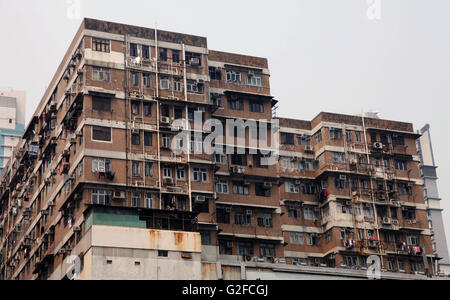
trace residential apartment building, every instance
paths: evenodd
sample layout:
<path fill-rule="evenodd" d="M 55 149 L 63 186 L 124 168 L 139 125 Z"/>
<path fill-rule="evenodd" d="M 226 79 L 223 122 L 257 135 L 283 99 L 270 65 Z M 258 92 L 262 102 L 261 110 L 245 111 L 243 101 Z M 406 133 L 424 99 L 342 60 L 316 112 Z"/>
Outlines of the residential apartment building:
<path fill-rule="evenodd" d="M 20 140 L 25 128 L 25 112 L 26 96 L 25 92 L 10 90 L 0 90 L 0 175 L 8 162 L 12 154 L 14 148 Z"/>
<path fill-rule="evenodd" d="M 450 276 L 450 261 L 444 224 L 442 212 L 443 212 L 440 203 L 443 200 L 440 198 L 437 184 L 438 180 L 437 169 L 438 169 L 434 155 L 431 137 L 430 126 L 426 125 L 420 132 L 421 136 L 417 141 L 417 146 L 421 163 L 420 167 L 422 179 L 424 180 L 424 190 L 425 200 L 428 210 L 428 218 L 431 230 L 432 230 L 432 239 L 433 249 L 436 256 L 441 259 L 439 262 L 439 272 Z"/>
<path fill-rule="evenodd" d="M 1 276 L 5 279 L 70 279 L 75 260 L 81 279 L 272 279 L 295 274 L 302 276 L 338 276 L 367 279 L 367 257 L 374 254 L 381 258 L 384 278 L 426 278 L 422 275 L 436 273 L 415 141 L 418 137 L 411 124 L 360 117 L 321 113 L 312 122 L 273 118 L 273 107 L 278 103 L 271 94 L 267 59 L 208 50 L 206 38 L 89 19 L 85 19 L 25 132 L 14 156 L 1 178 Z M 224 129 L 213 143 L 214 151 L 208 151 L 206 141 L 218 128 Z M 259 125 L 255 133 L 249 123 Z"/>

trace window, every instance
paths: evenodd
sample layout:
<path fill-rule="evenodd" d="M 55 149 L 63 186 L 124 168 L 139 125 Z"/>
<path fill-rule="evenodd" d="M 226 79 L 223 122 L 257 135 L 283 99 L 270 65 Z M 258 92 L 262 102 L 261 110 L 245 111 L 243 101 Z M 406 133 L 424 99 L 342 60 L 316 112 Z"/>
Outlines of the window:
<path fill-rule="evenodd" d="M 249 195 L 249 186 L 246 185 L 242 182 L 233 182 L 233 194 L 240 195 Z"/>
<path fill-rule="evenodd" d="M 145 162 L 145 176 L 148 177 L 153 177 L 154 175 L 153 167 L 153 163 L 149 162 Z"/>
<path fill-rule="evenodd" d="M 300 186 L 297 184 L 291 181 L 287 181 L 286 183 L 285 181 L 286 192 L 289 193 L 296 193 L 296 194 L 300 193 Z"/>
<path fill-rule="evenodd" d="M 222 194 L 228 194 L 228 182 L 224 181 L 220 181 L 216 183 L 216 192 Z"/>
<path fill-rule="evenodd" d="M 171 145 L 171 139 L 169 135 L 165 134 L 164 134 L 162 138 L 162 147 L 168 149 L 170 149 Z"/>
<path fill-rule="evenodd" d="M 401 160 L 395 160 L 395 166 L 396 170 L 404 171 L 408 171 L 408 168 L 407 161 Z"/>
<path fill-rule="evenodd" d="M 343 256 L 343 264 L 348 267 L 354 267 L 358 266 L 358 257 L 356 256 Z"/>
<path fill-rule="evenodd" d="M 111 171 L 111 161 L 110 159 L 94 158 L 92 161 L 92 172 L 96 173 L 98 172 L 102 172 L 102 173 Z"/>
<path fill-rule="evenodd" d="M 309 206 L 305 206 L 304 209 L 304 219 L 307 220 L 313 220 L 313 221 L 318 219 L 318 218 L 315 207 Z"/>
<path fill-rule="evenodd" d="M 199 83 L 195 80 L 187 80 L 187 91 L 190 93 L 203 93 L 204 87 L 205 86 L 201 83 Z"/>
<path fill-rule="evenodd" d="M 356 141 L 360 143 L 362 142 L 362 133 L 358 131 L 356 132 L 355 133 Z"/>
<path fill-rule="evenodd" d="M 420 241 L 419 236 L 413 235 L 408 235 L 407 238 L 407 244 L 410 246 L 418 246 L 420 245 Z"/>
<path fill-rule="evenodd" d="M 190 52 L 186 52 L 185 54 L 186 56 L 186 62 L 192 66 L 201 66 L 202 64 L 201 54 L 197 53 Z"/>
<path fill-rule="evenodd" d="M 180 63 L 180 51 L 174 50 L 172 50 L 172 61 L 175 63 Z"/>
<path fill-rule="evenodd" d="M 211 232 L 209 231 L 200 231 L 201 237 L 202 245 L 210 245 L 211 243 Z"/>
<path fill-rule="evenodd" d="M 111 142 L 111 128 L 105 127 L 94 126 L 93 129 L 93 133 L 92 140 L 97 141 L 102 141 Z"/>
<path fill-rule="evenodd" d="M 262 79 L 261 74 L 258 74 L 253 71 L 250 71 L 249 70 L 247 79 L 248 85 L 253 86 L 261 87 L 262 85 Z"/>
<path fill-rule="evenodd" d="M 290 240 L 291 244 L 298 245 L 304 245 L 305 243 L 304 237 L 304 233 L 292 232 L 290 232 Z"/>
<path fill-rule="evenodd" d="M 317 144 L 321 142 L 322 140 L 322 132 L 320 131 L 318 132 L 314 135 L 315 144 Z"/>
<path fill-rule="evenodd" d="M 243 154 L 232 154 L 231 157 L 231 164 L 234 165 L 243 166 L 247 166 L 247 155 Z"/>
<path fill-rule="evenodd" d="M 314 195 L 316 192 L 316 185 L 312 183 L 303 183 L 302 186 L 302 193 L 308 195 Z"/>
<path fill-rule="evenodd" d="M 255 183 L 255 195 L 261 197 L 271 197 L 271 189 L 266 188 L 264 185 L 264 183 Z"/>
<path fill-rule="evenodd" d="M 153 136 L 151 132 L 144 132 L 144 145 L 148 147 L 151 147 L 153 143 Z"/>
<path fill-rule="evenodd" d="M 416 220 L 416 212 L 414 208 L 403 209 L 402 215 L 404 220 Z"/>
<path fill-rule="evenodd" d="M 233 249 L 233 243 L 232 241 L 220 240 L 219 241 L 219 250 L 220 254 L 228 255 L 232 255 Z"/>
<path fill-rule="evenodd" d="M 344 164 L 345 162 L 345 153 L 335 152 L 333 152 L 332 155 L 332 160 L 334 164 Z"/>
<path fill-rule="evenodd" d="M 158 252 L 158 257 L 168 257 L 168 251 L 164 251 L 160 250 Z"/>
<path fill-rule="evenodd" d="M 215 153 L 214 158 L 215 163 L 225 165 L 227 164 L 227 156 L 223 154 L 216 154 Z"/>
<path fill-rule="evenodd" d="M 344 175 L 339 176 L 335 177 L 335 187 L 338 189 L 348 189 L 348 181 L 346 176 Z"/>
<path fill-rule="evenodd" d="M 135 57 L 139 56 L 138 55 L 138 45 L 134 43 L 130 43 L 130 56 Z"/>
<path fill-rule="evenodd" d="M 342 139 L 342 129 L 335 128 L 331 128 L 330 131 L 330 139 L 333 140 L 338 140 Z"/>
<path fill-rule="evenodd" d="M 238 225 L 247 226 L 251 226 L 252 224 L 252 211 L 248 210 L 246 211 L 237 211 L 235 214 L 235 224 Z"/>
<path fill-rule="evenodd" d="M 300 170 L 314 170 L 314 165 L 313 161 L 309 159 L 304 159 L 306 160 L 301 160 L 299 166 Z"/>
<path fill-rule="evenodd" d="M 420 272 L 418 273 L 423 273 L 424 271 L 424 266 L 423 262 L 419 261 L 410 261 L 410 267 L 411 273 Z"/>
<path fill-rule="evenodd" d="M 147 116 L 151 116 L 152 114 L 152 104 L 147 102 L 144 102 L 143 105 L 144 115 Z"/>
<path fill-rule="evenodd" d="M 299 146 L 311 146 L 311 138 L 310 136 L 298 135 L 297 138 L 297 142 Z"/>
<path fill-rule="evenodd" d="M 397 146 L 405 146 L 405 143 L 404 136 L 396 135 L 398 134 L 393 134 L 392 137 L 392 143 L 394 147 Z"/>
<path fill-rule="evenodd" d="M 172 175 L 172 169 L 168 167 L 164 167 L 163 170 L 163 178 L 173 178 Z"/>
<path fill-rule="evenodd" d="M 176 172 L 177 176 L 177 180 L 182 181 L 186 180 L 185 179 L 185 169 L 183 168 L 178 168 Z"/>
<path fill-rule="evenodd" d="M 226 78 L 228 83 L 236 83 L 240 84 L 242 81 L 242 75 L 240 71 L 228 70 L 226 72 Z"/>
<path fill-rule="evenodd" d="M 131 141 L 132 139 L 132 145 L 140 145 L 140 131 L 136 132 L 133 132 L 131 136 L 132 137 Z"/>
<path fill-rule="evenodd" d="M 111 110 L 111 99 L 107 98 L 93 97 L 92 100 L 92 106 L 93 110 L 110 112 Z"/>
<path fill-rule="evenodd" d="M 320 246 L 320 235 L 316 234 L 307 234 L 306 238 L 308 247 L 309 246 Z"/>
<path fill-rule="evenodd" d="M 302 208 L 300 205 L 296 204 L 292 204 L 287 206 L 288 214 L 289 218 L 301 219 L 302 214 L 301 212 Z"/>
<path fill-rule="evenodd" d="M 228 108 L 231 110 L 238 110 L 243 111 L 244 109 L 244 103 L 242 99 L 235 99 L 229 98 L 228 101 Z"/>
<path fill-rule="evenodd" d="M 280 134 L 281 138 L 281 143 L 285 145 L 293 145 L 295 144 L 294 139 L 294 134 L 288 133 L 282 133 Z"/>
<path fill-rule="evenodd" d="M 254 247 L 252 243 L 244 243 L 242 242 L 238 244 L 239 254 L 239 255 L 244 256 L 250 256 L 254 255 Z"/>
<path fill-rule="evenodd" d="M 273 223 L 272 214 L 259 214 L 258 217 L 257 222 L 258 220 L 258 226 L 261 227 L 271 228 L 273 227 Z"/>
<path fill-rule="evenodd" d="M 208 173 L 207 169 L 194 168 L 193 173 L 193 180 L 197 182 L 208 182 Z"/>
<path fill-rule="evenodd" d="M 151 77 L 150 73 L 143 73 L 143 86 L 146 88 L 151 88 Z"/>
<path fill-rule="evenodd" d="M 140 177 L 141 175 L 141 162 L 133 161 L 132 164 L 132 176 L 135 177 Z"/>
<path fill-rule="evenodd" d="M 209 67 L 209 71 L 210 79 L 213 80 L 222 80 L 222 75 L 221 70 L 215 67 Z"/>
<path fill-rule="evenodd" d="M 264 106 L 263 104 L 258 102 L 253 101 L 251 102 L 250 103 L 250 111 L 253 112 L 260 113 L 264 113 Z"/>
<path fill-rule="evenodd" d="M 145 203 L 145 208 L 148 209 L 153 209 L 153 194 L 147 193 L 146 192 L 144 201 Z"/>
<path fill-rule="evenodd" d="M 348 131 L 347 129 L 346 134 L 346 138 L 347 142 L 352 142 L 353 138 L 352 131 Z"/>
<path fill-rule="evenodd" d="M 159 48 L 159 57 L 160 61 L 167 61 L 167 49 L 165 48 Z"/>
<path fill-rule="evenodd" d="M 138 87 L 139 85 L 139 73 L 135 72 L 131 72 L 131 83 L 134 87 Z"/>
<path fill-rule="evenodd" d="M 142 58 L 146 59 L 150 59 L 150 51 L 149 46 L 146 45 L 142 45 Z"/>
<path fill-rule="evenodd" d="M 352 215 L 353 213 L 352 207 L 350 201 L 338 201 L 337 203 L 338 213 L 344 214 L 348 214 Z"/>
<path fill-rule="evenodd" d="M 260 246 L 260 256 L 263 257 L 275 257 L 275 247 L 273 244 L 269 244 L 261 243 Z"/>
<path fill-rule="evenodd" d="M 170 81 L 168 76 L 161 76 L 160 79 L 160 89 L 163 90 L 168 90 L 170 87 Z"/>
<path fill-rule="evenodd" d="M 181 92 L 182 90 L 182 82 L 180 78 L 174 78 L 173 83 L 173 90 L 176 92 Z"/>
<path fill-rule="evenodd" d="M 406 195 L 411 196 L 412 194 L 412 188 L 411 184 L 398 183 L 398 191 L 399 195 L 404 196 Z"/>
<path fill-rule="evenodd" d="M 326 242 L 328 243 L 332 242 L 333 238 L 333 234 L 332 230 L 329 230 L 326 234 Z"/>
<path fill-rule="evenodd" d="M 109 53 L 110 51 L 110 40 L 101 39 L 95 38 L 93 38 L 92 41 L 92 47 L 93 51 Z"/>
<path fill-rule="evenodd" d="M 140 207 L 141 205 L 141 193 L 132 193 L 132 207 Z"/>
<path fill-rule="evenodd" d="M 111 205 L 112 192 L 110 191 L 104 190 L 100 190 L 94 189 L 92 192 L 92 203 L 95 205 Z"/>
<path fill-rule="evenodd" d="M 215 93 L 211 93 L 210 96 L 210 103 L 218 107 L 223 108 L 223 104 L 222 95 Z"/>
<path fill-rule="evenodd" d="M 110 73 L 109 69 L 94 67 L 93 68 L 92 80 L 97 81 L 109 82 L 110 80 Z"/>
<path fill-rule="evenodd" d="M 230 218 L 231 208 L 217 207 L 216 214 L 217 222 L 221 224 L 230 224 Z"/>

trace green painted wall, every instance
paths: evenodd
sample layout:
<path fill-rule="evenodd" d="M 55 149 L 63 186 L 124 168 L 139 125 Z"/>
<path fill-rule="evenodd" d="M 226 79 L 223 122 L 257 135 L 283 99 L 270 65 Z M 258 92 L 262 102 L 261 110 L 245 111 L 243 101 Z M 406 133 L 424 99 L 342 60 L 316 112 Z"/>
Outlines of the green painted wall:
<path fill-rule="evenodd" d="M 146 222 L 139 220 L 139 216 L 136 215 L 112 214 L 96 212 L 92 212 L 87 218 L 85 222 L 85 229 L 86 233 L 93 225 L 115 226 L 122 227 L 126 227 L 147 229 Z"/>

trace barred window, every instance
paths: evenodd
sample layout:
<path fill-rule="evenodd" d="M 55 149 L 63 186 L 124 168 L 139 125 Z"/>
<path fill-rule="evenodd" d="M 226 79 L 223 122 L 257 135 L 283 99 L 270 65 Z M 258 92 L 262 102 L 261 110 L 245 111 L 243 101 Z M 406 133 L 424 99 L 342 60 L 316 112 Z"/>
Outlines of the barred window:
<path fill-rule="evenodd" d="M 92 43 L 92 47 L 93 51 L 109 53 L 110 51 L 110 40 L 103 39 L 93 38 Z"/>

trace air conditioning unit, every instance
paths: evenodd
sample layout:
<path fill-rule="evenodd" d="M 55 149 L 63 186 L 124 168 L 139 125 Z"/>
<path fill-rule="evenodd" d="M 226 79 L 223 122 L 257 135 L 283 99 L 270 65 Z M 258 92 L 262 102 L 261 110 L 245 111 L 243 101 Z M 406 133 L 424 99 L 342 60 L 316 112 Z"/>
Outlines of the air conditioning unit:
<path fill-rule="evenodd" d="M 164 178 L 164 184 L 167 185 L 174 185 L 174 181 L 173 178 Z"/>
<path fill-rule="evenodd" d="M 225 211 L 228 213 L 231 213 L 232 209 L 231 207 L 227 207 L 226 209 L 225 207 Z"/>
<path fill-rule="evenodd" d="M 382 221 L 384 225 L 392 225 L 392 219 L 387 217 L 386 217 L 382 219 Z"/>
<path fill-rule="evenodd" d="M 74 228 L 73 226 L 73 232 L 81 232 L 81 228 L 79 226 L 75 226 Z"/>
<path fill-rule="evenodd" d="M 200 58 L 191 58 L 189 62 L 190 64 L 191 65 L 196 66 L 200 65 Z"/>
<path fill-rule="evenodd" d="M 347 181 L 347 176 L 345 175 L 340 175 L 339 178 L 341 181 Z"/>
<path fill-rule="evenodd" d="M 246 210 L 246 215 L 252 215 L 253 213 L 253 211 L 251 210 Z"/>
<path fill-rule="evenodd" d="M 233 243 L 231 242 L 227 242 L 226 246 L 227 244 L 227 248 L 232 248 L 233 247 Z"/>
<path fill-rule="evenodd" d="M 197 196 L 196 195 L 195 200 L 196 204 L 202 204 L 206 202 L 206 197 L 204 196 L 199 196 L 201 195 Z"/>
<path fill-rule="evenodd" d="M 132 134 L 135 135 L 139 135 L 140 134 L 140 130 L 138 129 L 132 129 Z"/>
<path fill-rule="evenodd" d="M 266 189 L 271 189 L 273 185 L 271 182 L 264 182 L 263 188 L 264 187 Z"/>
<path fill-rule="evenodd" d="M 49 215 L 49 214 L 48 210 L 42 210 L 41 213 L 44 217 L 45 216 Z"/>
<path fill-rule="evenodd" d="M 170 124 L 170 118 L 168 117 L 161 117 L 161 124 Z"/>
<path fill-rule="evenodd" d="M 252 184 L 248 181 L 244 181 L 244 186 L 249 186 Z"/>
<path fill-rule="evenodd" d="M 114 191 L 113 198 L 116 199 L 126 199 L 126 195 L 124 191 Z"/>
<path fill-rule="evenodd" d="M 302 183 L 302 181 L 300 180 L 295 180 L 295 185 L 301 185 Z"/>
<path fill-rule="evenodd" d="M 379 142 L 375 142 L 373 146 L 374 149 L 381 150 L 385 147 L 384 146 L 383 144 Z"/>

